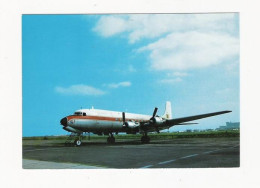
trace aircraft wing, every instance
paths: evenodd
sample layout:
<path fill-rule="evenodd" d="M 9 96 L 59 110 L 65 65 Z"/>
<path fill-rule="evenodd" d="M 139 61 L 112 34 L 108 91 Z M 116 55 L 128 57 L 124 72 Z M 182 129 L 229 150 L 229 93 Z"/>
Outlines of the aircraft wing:
<path fill-rule="evenodd" d="M 184 125 L 184 122 L 187 122 L 195 120 L 209 117 L 218 115 L 233 112 L 231 111 L 219 111 L 221 112 L 216 112 L 204 114 L 192 116 L 185 117 L 173 119 L 166 120 L 166 125 L 170 126 L 179 125 Z"/>

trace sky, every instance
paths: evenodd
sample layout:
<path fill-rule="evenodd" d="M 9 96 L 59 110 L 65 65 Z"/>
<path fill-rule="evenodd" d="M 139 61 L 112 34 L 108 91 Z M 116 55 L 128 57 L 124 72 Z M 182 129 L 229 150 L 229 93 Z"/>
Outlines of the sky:
<path fill-rule="evenodd" d="M 195 121 L 199 125 L 171 127 L 170 131 L 175 131 L 189 129 L 207 129 L 216 128 L 223 125 L 228 121 L 236 122 L 240 121 L 239 47 L 239 13 L 222 13 L 220 14 L 136 14 L 68 15 L 22 15 L 22 68 L 23 136 L 63 135 L 68 133 L 62 129 L 60 122 L 61 118 L 68 115 L 81 108 L 92 108 L 128 112 L 144 114 L 152 114 L 155 107 L 159 108 L 158 115 L 163 115 L 166 101 L 171 101 L 173 118 L 188 116 L 231 109 L 231 113 Z"/>

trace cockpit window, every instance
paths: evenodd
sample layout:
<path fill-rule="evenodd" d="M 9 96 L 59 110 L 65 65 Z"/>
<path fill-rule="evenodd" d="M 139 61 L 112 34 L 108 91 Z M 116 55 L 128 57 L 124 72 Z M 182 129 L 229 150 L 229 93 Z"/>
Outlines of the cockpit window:
<path fill-rule="evenodd" d="M 81 116 L 82 114 L 82 112 L 75 112 L 74 115 L 78 115 Z"/>

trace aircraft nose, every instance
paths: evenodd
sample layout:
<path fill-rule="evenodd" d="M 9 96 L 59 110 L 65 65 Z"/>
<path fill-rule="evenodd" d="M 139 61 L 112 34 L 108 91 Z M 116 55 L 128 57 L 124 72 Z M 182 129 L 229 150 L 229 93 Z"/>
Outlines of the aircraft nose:
<path fill-rule="evenodd" d="M 67 125 L 67 118 L 65 117 L 60 120 L 60 124 L 66 127 Z"/>

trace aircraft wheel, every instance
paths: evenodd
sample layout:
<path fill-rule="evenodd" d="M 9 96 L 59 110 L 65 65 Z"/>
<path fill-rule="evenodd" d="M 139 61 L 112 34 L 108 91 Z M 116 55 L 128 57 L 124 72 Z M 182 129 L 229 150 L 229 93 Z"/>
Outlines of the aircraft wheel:
<path fill-rule="evenodd" d="M 75 146 L 80 146 L 82 142 L 80 141 L 82 140 L 78 140 L 78 139 L 74 141 Z"/>

